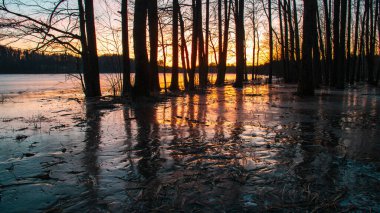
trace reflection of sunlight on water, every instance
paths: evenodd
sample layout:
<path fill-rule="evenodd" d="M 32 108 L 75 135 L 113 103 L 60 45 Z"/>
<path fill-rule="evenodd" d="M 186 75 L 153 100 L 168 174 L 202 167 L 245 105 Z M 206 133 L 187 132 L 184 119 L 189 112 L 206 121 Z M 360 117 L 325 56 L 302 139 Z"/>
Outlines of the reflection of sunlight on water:
<path fill-rule="evenodd" d="M 78 94 L 81 90 L 81 84 L 77 75 L 53 74 L 15 74 L 3 75 L 2 73 L 0 80 L 0 94 L 18 93 L 31 92 L 41 92 L 59 90 L 74 90 Z M 101 87 L 103 95 L 113 95 L 113 85 L 116 85 L 116 93 L 120 92 L 118 90 L 121 86 L 121 74 L 113 73 L 107 74 L 100 74 Z M 159 76 L 161 89 L 163 90 L 165 87 L 164 74 L 160 72 Z M 226 74 L 226 81 L 230 83 L 234 81 L 235 78 L 235 74 Z M 166 77 L 166 87 L 168 88 L 171 83 L 171 74 L 167 72 Z M 183 75 L 180 72 L 179 77 L 179 84 L 181 89 L 184 89 Z M 210 74 L 210 83 L 215 83 L 216 78 L 216 74 Z M 134 74 L 131 74 L 131 79 L 133 85 L 134 82 Z M 259 76 L 260 79 L 265 79 L 265 76 Z"/>
<path fill-rule="evenodd" d="M 280 206 L 289 203 L 307 203 L 310 193 L 320 193 L 322 198 L 333 199 L 337 196 L 324 196 L 347 183 L 343 173 L 355 175 L 352 171 L 361 171 L 358 166 L 351 170 L 345 163 L 347 159 L 357 159 L 371 162 L 378 161 L 378 144 L 379 132 L 376 128 L 379 124 L 377 117 L 380 111 L 377 97 L 362 94 L 377 91 L 355 90 L 333 92 L 323 91 L 314 98 L 300 99 L 292 94 L 295 90 L 294 86 L 247 85 L 244 89 L 236 89 L 231 86 L 208 89 L 204 95 L 195 94 L 171 97 L 167 101 L 159 103 L 144 102 L 124 105 L 92 101 L 85 104 L 80 94 L 61 93 L 56 91 L 21 95 L 11 102 L 0 105 L 2 116 L 9 118 L 20 116 L 26 117 L 41 112 L 53 122 L 42 123 L 42 130 L 25 132 L 31 136 L 25 142 L 15 143 L 16 130 L 26 126 L 22 119 L 0 124 L 0 136 L 10 134 L 0 145 L 8 148 L 0 149 L 2 159 L 16 164 L 16 173 L 19 165 L 33 161 L 39 169 L 41 161 L 63 159 L 61 164 L 48 167 L 50 174 L 61 179 L 51 183 L 52 196 L 48 198 L 59 204 L 59 208 L 75 210 L 85 207 L 116 210 L 147 211 L 154 209 L 179 209 L 192 211 L 207 206 L 219 211 L 263 210 L 276 205 Z M 359 176 L 349 182 L 354 192 L 375 201 L 379 198 L 366 197 L 366 193 L 373 194 L 371 189 L 361 190 L 363 177 Z M 44 158 L 15 158 L 9 150 L 21 148 L 26 152 L 34 152 Z M 49 151 L 41 149 L 39 154 L 30 147 L 34 141 L 51 146 Z M 54 140 L 45 141 L 35 135 L 55 136 Z M 78 197 L 82 200 L 64 198 L 60 200 L 62 192 L 69 197 Z M 22 199 L 8 204 L 0 203 L 0 205 L 17 205 Z M 377 173 L 372 168 L 366 167 L 377 178 Z M 39 195 L 38 186 L 30 186 Z M 15 188 L 14 193 L 21 192 L 26 189 Z M 64 123 L 65 129 L 54 128 Z M 9 168 L 8 162 L 4 164 L 1 168 Z M 245 209 L 247 202 L 253 209 Z M 77 190 L 66 190 L 72 186 Z M 80 135 L 73 140 L 72 135 Z M 67 151 L 61 152 L 63 146 Z M 68 181 L 74 185 L 67 186 Z"/>

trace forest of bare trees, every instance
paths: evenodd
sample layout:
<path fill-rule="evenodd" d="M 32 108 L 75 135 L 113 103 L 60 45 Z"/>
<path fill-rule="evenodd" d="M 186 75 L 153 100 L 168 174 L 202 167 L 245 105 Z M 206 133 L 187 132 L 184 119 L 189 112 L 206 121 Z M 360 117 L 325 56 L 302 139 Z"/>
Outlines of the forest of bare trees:
<path fill-rule="evenodd" d="M 216 72 L 215 86 L 223 86 L 228 65 L 235 65 L 236 79 L 233 86 L 239 88 L 243 87 L 245 82 L 254 82 L 257 75 L 257 66 L 266 64 L 269 85 L 274 82 L 274 76 L 282 78 L 285 83 L 298 83 L 298 94 L 303 95 L 313 95 L 316 88 L 325 87 L 340 89 L 362 82 L 375 86 L 379 86 L 380 70 L 378 57 L 380 53 L 380 39 L 379 0 L 316 0 L 310 1 L 288 0 L 216 0 L 212 1 L 208 0 L 113 0 L 110 21 L 118 28 L 115 40 L 120 39 L 120 53 L 116 49 L 113 53 L 122 55 L 123 95 L 136 97 L 157 95 L 160 91 L 159 76 L 159 63 L 164 56 L 164 67 L 170 67 L 171 77 L 170 91 L 177 91 L 183 88 L 188 91 L 202 90 L 211 85 L 210 72 Z M 98 58 L 101 33 L 98 28 L 101 24 L 97 17 L 100 13 L 93 0 L 66 1 L 62 0 L 39 1 L 3 0 L 0 7 L 1 41 L 11 45 L 23 41 L 33 43 L 33 50 L 73 55 L 80 58 L 86 97 L 100 96 L 99 63 Z M 134 71 L 131 67 L 132 57 L 135 61 Z M 273 67 L 274 63 L 281 64 L 280 69 Z M 181 73 L 184 80 L 179 81 Z"/>

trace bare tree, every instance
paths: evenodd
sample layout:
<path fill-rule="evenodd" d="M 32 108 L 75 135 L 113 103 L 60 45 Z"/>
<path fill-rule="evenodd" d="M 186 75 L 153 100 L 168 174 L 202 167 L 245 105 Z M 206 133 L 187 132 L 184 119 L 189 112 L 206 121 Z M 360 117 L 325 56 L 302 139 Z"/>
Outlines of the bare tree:
<path fill-rule="evenodd" d="M 179 55 L 178 46 L 179 48 L 178 41 L 178 26 L 179 20 L 178 16 L 180 12 L 179 9 L 180 11 L 178 0 L 173 0 L 173 15 L 172 19 L 173 23 L 172 36 L 172 43 L 173 48 L 172 49 L 173 53 L 172 56 L 173 58 L 171 83 L 170 88 L 170 90 L 175 91 L 179 90 L 178 73 Z"/>
<path fill-rule="evenodd" d="M 217 86 L 223 86 L 225 82 L 225 77 L 227 66 L 227 52 L 229 37 L 230 16 L 231 14 L 232 0 L 224 0 L 224 25 L 223 34 L 221 27 L 219 29 L 219 40 L 224 42 L 220 42 L 223 44 L 219 47 L 219 58 L 218 71 L 216 83 Z M 221 26 L 222 19 L 221 21 L 221 14 L 218 20 L 220 26 Z M 221 8 L 219 12 L 217 13 L 221 13 Z M 221 0 L 219 3 L 221 4 Z"/>
<path fill-rule="evenodd" d="M 123 88 L 122 95 L 126 95 L 130 92 L 131 88 L 130 69 L 130 62 L 129 45 L 128 24 L 128 0 L 122 0 L 121 8 L 121 12 L 122 36 L 123 58 L 122 63 L 123 61 Z"/>
<path fill-rule="evenodd" d="M 133 95 L 136 97 L 141 96 L 150 96 L 150 88 L 151 84 L 149 84 L 150 80 L 150 74 L 148 64 L 148 60 L 146 38 L 146 34 L 147 10 L 147 6 L 150 0 L 135 0 L 134 18 L 133 37 L 134 44 L 135 66 L 135 83 L 133 91 Z"/>
<path fill-rule="evenodd" d="M 149 33 L 150 49 L 149 47 L 150 53 L 150 57 L 149 63 L 150 67 L 149 72 L 150 70 L 150 88 L 151 92 L 156 93 L 160 91 L 160 89 L 158 67 L 157 60 L 158 62 L 158 9 L 157 0 L 149 0 L 148 3 Z"/>
<path fill-rule="evenodd" d="M 242 0 L 235 0 L 235 24 L 236 30 L 235 28 L 236 34 L 236 80 L 233 86 L 239 88 L 243 87 L 244 76 L 245 64 L 245 47 L 244 49 L 245 43 L 244 45 L 245 40 L 244 19 L 244 1 Z"/>
<path fill-rule="evenodd" d="M 303 96 L 308 95 L 314 95 L 313 71 L 312 61 L 314 36 L 317 34 L 316 23 L 317 0 L 304 0 L 304 10 L 303 33 L 302 57 L 302 70 L 300 74 L 300 78 L 298 84 L 298 94 Z"/>
<path fill-rule="evenodd" d="M 269 32 L 269 61 L 270 59 L 269 66 L 269 78 L 268 83 L 271 84 L 272 84 L 273 66 L 273 35 L 272 18 L 272 0 L 268 0 L 268 14 Z"/>
<path fill-rule="evenodd" d="M 15 40 L 25 40 L 37 44 L 33 51 L 69 52 L 81 56 L 83 67 L 83 74 L 78 77 L 82 82 L 82 86 L 85 93 L 86 97 L 93 97 L 101 95 L 100 86 L 95 26 L 93 5 L 93 1 L 86 0 L 84 5 L 82 0 L 78 0 L 75 7 L 64 0 L 60 0 L 53 3 L 45 2 L 45 5 L 41 5 L 36 1 L 32 3 L 28 2 L 11 0 L 7 1 L 1 1 L 0 10 L 11 18 L 1 20 L 3 21 L 0 24 L 4 30 L 8 30 L 7 34 Z M 19 8 L 32 8 L 37 10 L 29 14 L 25 12 L 14 10 L 14 7 L 8 7 L 10 4 Z"/>

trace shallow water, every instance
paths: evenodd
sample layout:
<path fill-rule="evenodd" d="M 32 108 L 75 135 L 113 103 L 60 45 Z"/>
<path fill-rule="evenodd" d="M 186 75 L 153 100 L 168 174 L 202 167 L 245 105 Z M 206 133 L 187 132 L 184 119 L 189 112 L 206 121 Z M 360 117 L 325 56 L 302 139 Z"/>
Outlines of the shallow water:
<path fill-rule="evenodd" d="M 0 74 L 0 94 L 8 95 L 11 94 L 18 94 L 30 92 L 55 91 L 70 90 L 74 90 L 77 94 L 81 89 L 81 85 L 80 80 L 77 79 L 78 75 L 56 74 Z M 120 74 L 114 73 L 110 73 L 106 74 L 100 74 L 100 78 L 101 88 L 103 95 L 113 95 L 112 85 L 116 82 L 121 82 L 121 78 Z M 160 80 L 160 84 L 161 88 L 169 87 L 171 82 L 171 73 L 162 74 L 161 72 L 159 76 Z M 235 78 L 235 74 L 226 74 L 226 82 L 232 82 Z M 209 78 L 210 82 L 216 82 L 216 74 L 211 73 Z M 181 88 L 184 88 L 183 81 L 183 77 L 181 73 L 179 76 L 179 83 Z M 134 80 L 134 75 L 133 72 L 131 75 L 132 85 Z M 263 75 L 258 77 L 263 78 Z"/>
<path fill-rule="evenodd" d="M 379 89 L 362 86 L 345 91 L 319 90 L 314 98 L 302 98 L 292 95 L 296 88 L 291 85 L 248 85 L 243 89 L 235 89 L 230 86 L 223 88 L 211 88 L 204 94 L 182 95 L 157 103 L 148 100 L 135 103 L 123 103 L 108 98 L 84 101 L 81 95 L 64 90 L 20 94 L 0 104 L 0 210 L 7 212 L 27 212 L 52 211 L 75 212 L 85 209 L 90 212 L 100 212 L 195 211 L 204 212 L 279 211 L 319 211 L 323 210 L 338 211 L 355 210 L 380 211 L 380 133 L 379 126 L 380 100 Z"/>

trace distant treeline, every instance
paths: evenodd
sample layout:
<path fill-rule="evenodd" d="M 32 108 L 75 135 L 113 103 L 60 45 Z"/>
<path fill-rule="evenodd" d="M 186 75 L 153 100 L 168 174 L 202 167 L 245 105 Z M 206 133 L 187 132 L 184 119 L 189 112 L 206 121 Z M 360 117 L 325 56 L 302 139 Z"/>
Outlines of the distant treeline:
<path fill-rule="evenodd" d="M 10 47 L 0 46 L 0 74 L 55 74 L 78 73 L 81 69 L 82 64 L 80 58 L 69 54 L 45 54 L 40 52 L 36 52 L 28 50 L 15 49 Z M 111 72 L 117 72 L 121 70 L 121 56 L 113 55 L 107 55 L 101 56 L 99 58 L 100 71 L 104 73 Z M 134 63 L 132 62 L 132 68 Z"/>
<path fill-rule="evenodd" d="M 26 50 L 16 49 L 0 45 L 0 74 L 59 74 L 78 73 L 81 69 L 81 59 L 69 54 L 47 54 Z M 104 55 L 99 57 L 100 73 L 112 73 L 121 72 L 122 60 L 121 56 L 117 55 Z M 268 66 L 268 64 L 254 68 L 257 74 L 267 74 Z M 275 74 L 279 74 L 282 69 L 280 62 L 274 62 Z M 235 73 L 235 66 L 227 66 L 227 73 Z M 217 67 L 210 65 L 210 73 L 217 73 Z M 246 71 L 248 75 L 251 75 L 253 67 L 247 66 Z M 134 73 L 134 61 L 132 58 L 131 63 L 131 69 Z M 162 65 L 159 69 L 161 73 L 165 71 Z M 171 69 L 169 66 L 166 70 L 167 74 L 171 72 Z"/>
<path fill-rule="evenodd" d="M 79 63 L 78 62 L 79 59 L 71 55 L 65 54 L 56 54 L 48 55 L 41 53 L 24 50 L 10 48 L 8 47 L 0 46 L 0 74 L 25 74 L 48 73 L 64 73 L 77 72 Z"/>

